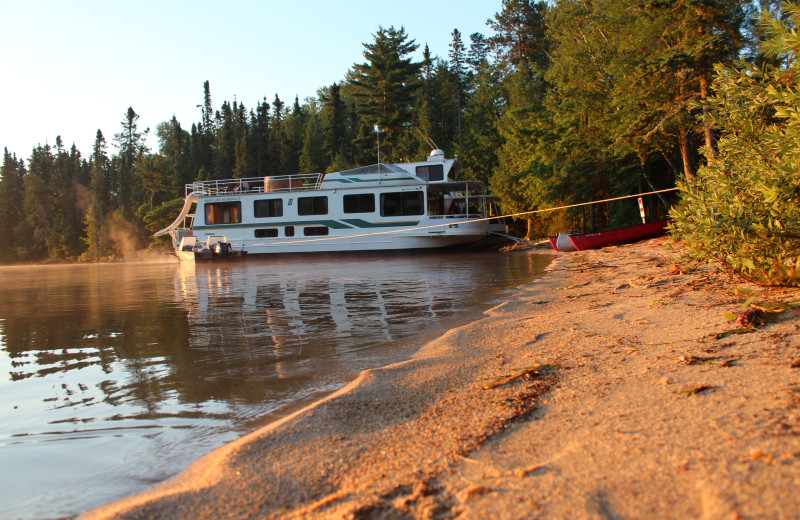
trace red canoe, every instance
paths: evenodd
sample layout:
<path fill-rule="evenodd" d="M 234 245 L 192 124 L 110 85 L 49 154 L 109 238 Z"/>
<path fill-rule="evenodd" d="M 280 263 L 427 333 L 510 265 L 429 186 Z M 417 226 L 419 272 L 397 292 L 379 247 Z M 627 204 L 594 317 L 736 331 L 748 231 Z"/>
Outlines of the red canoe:
<path fill-rule="evenodd" d="M 629 227 L 589 234 L 573 234 L 549 238 L 551 245 L 558 251 L 567 251 L 596 249 L 607 246 L 628 243 L 663 234 L 670 220 L 663 220 Z M 565 242 L 565 237 L 569 237 L 569 242 Z"/>

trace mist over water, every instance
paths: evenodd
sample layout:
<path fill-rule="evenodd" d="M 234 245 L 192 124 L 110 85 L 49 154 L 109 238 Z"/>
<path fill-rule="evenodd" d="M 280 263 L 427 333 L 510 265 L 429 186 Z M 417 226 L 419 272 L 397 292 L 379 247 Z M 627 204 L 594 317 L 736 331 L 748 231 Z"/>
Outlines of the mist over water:
<path fill-rule="evenodd" d="M 364 370 L 407 358 L 417 348 L 445 330 L 474 320 L 480 312 L 504 299 L 514 287 L 532 280 L 550 262 L 547 256 L 524 253 L 475 253 L 280 259 L 252 263 L 198 266 L 153 262 L 0 268 L 0 497 L 4 518 L 39 519 L 73 515 L 177 474 L 197 457 L 339 388 Z"/>

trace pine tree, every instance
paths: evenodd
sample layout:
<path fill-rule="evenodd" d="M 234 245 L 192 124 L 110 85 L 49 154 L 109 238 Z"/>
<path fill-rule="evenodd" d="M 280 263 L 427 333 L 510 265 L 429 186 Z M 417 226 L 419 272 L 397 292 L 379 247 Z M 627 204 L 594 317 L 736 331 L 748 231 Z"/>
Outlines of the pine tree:
<path fill-rule="evenodd" d="M 434 95 L 431 104 L 434 109 L 436 128 L 434 133 L 436 142 L 443 146 L 446 153 L 451 155 L 453 151 L 453 143 L 457 144 L 459 115 L 458 104 L 458 95 L 459 89 L 458 80 L 448 63 L 442 60 L 436 60 L 436 65 L 433 86 Z"/>
<path fill-rule="evenodd" d="M 545 74 L 545 80 L 554 87 L 548 90 L 544 111 L 533 124 L 537 131 L 531 135 L 539 142 L 535 147 L 537 160 L 551 168 L 540 170 L 546 176 L 543 180 L 552 202 L 565 203 L 586 202 L 630 193 L 631 183 L 638 183 L 640 174 L 638 170 L 626 177 L 620 177 L 620 172 L 631 172 L 637 164 L 635 149 L 616 141 L 611 119 L 618 117 L 614 101 L 617 78 L 608 65 L 618 58 L 614 49 L 606 40 L 617 42 L 623 39 L 612 22 L 615 14 L 608 1 L 597 4 L 578 0 L 559 4 L 548 13 L 548 35 L 551 40 L 553 58 Z M 621 217 L 610 213 L 607 207 L 590 206 L 588 220 L 583 213 L 572 213 L 572 229 L 582 231 L 606 227 L 609 219 Z"/>
<path fill-rule="evenodd" d="M 516 72 L 505 82 L 509 91 L 506 111 L 499 124 L 504 146 L 498 151 L 497 166 L 490 180 L 491 191 L 500 196 L 503 210 L 508 213 L 517 213 L 545 207 L 549 201 L 548 193 L 551 188 L 546 181 L 547 166 L 537 159 L 536 149 L 537 141 L 531 138 L 530 129 L 534 127 L 543 111 L 543 93 L 532 77 L 528 64 L 523 62 L 518 65 Z M 534 218 L 528 217 L 526 237 L 530 239 L 534 230 Z"/>
<path fill-rule="evenodd" d="M 146 195 L 146 203 L 139 208 L 139 215 L 146 221 L 146 215 L 163 203 L 181 197 L 176 195 L 176 188 L 173 182 L 173 177 L 171 173 L 173 166 L 167 156 L 160 154 L 146 154 L 140 156 L 134 168 L 135 173 L 141 182 Z"/>
<path fill-rule="evenodd" d="M 86 187 L 80 183 L 82 166 L 80 154 L 74 146 L 69 153 L 64 149 L 60 137 L 58 137 L 52 178 L 52 225 L 47 241 L 47 246 L 52 260 L 76 260 L 86 247 L 82 239 L 84 215 L 80 199 L 86 192 Z"/>
<path fill-rule="evenodd" d="M 381 152 L 386 161 L 400 160 L 413 152 L 412 144 L 416 140 L 410 136 L 408 126 L 412 120 L 412 109 L 414 98 L 420 84 L 418 78 L 421 65 L 405 57 L 419 47 L 413 40 L 409 41 L 404 29 L 387 28 L 379 27 L 373 44 L 364 44 L 366 63 L 354 65 L 351 75 L 351 83 L 358 88 L 353 94 L 358 101 L 357 111 L 361 119 L 361 129 L 358 141 L 360 146 L 366 151 L 374 148 L 374 134 L 372 130 L 376 125 L 386 136 L 382 139 Z"/>
<path fill-rule="evenodd" d="M 243 134 L 235 143 L 235 165 L 233 169 L 232 176 L 234 178 L 249 178 L 254 176 L 254 173 L 252 159 L 250 155 L 249 139 L 247 134 Z"/>
<path fill-rule="evenodd" d="M 129 106 L 122 123 L 123 131 L 114 135 L 114 140 L 118 149 L 118 160 L 115 165 L 114 177 L 110 189 L 116 196 L 116 204 L 124 218 L 132 218 L 135 210 L 138 205 L 134 198 L 133 194 L 142 191 L 135 185 L 136 179 L 132 174 L 133 167 L 140 154 L 148 152 L 145 141 L 149 129 L 139 133 L 137 122 L 140 116 Z"/>
<path fill-rule="evenodd" d="M 548 75 L 570 105 L 585 105 L 587 101 L 593 102 L 596 108 L 584 113 L 573 112 L 573 117 L 588 117 L 605 134 L 611 137 L 614 154 L 637 154 L 641 164 L 641 173 L 646 174 L 653 155 L 661 155 L 668 164 L 682 163 L 683 174 L 690 177 L 694 171 L 699 145 L 695 136 L 702 135 L 707 147 L 713 151 L 713 137 L 710 128 L 697 124 L 693 104 L 707 97 L 712 62 L 731 60 L 741 47 L 744 12 L 738 0 L 683 0 L 670 3 L 652 0 L 633 5 L 623 0 L 604 0 L 596 2 L 575 0 L 560 3 L 553 9 L 549 24 L 551 37 L 555 41 L 554 60 Z M 678 160 L 672 157 L 672 149 L 678 149 Z"/>
<path fill-rule="evenodd" d="M 295 174 L 301 172 L 300 163 L 300 157 L 303 147 L 303 141 L 306 128 L 307 115 L 300 105 L 299 100 L 296 96 L 291 113 L 283 121 L 282 128 L 285 137 L 284 144 L 284 152 L 282 156 L 281 170 L 286 174 Z"/>
<path fill-rule="evenodd" d="M 108 195 L 109 189 L 109 160 L 106 153 L 106 142 L 102 132 L 98 129 L 90 162 L 91 172 L 91 181 L 90 188 L 91 198 L 86 217 L 86 239 L 87 249 L 85 254 L 87 258 L 97 260 L 107 256 L 112 252 L 108 235 L 107 220 L 109 213 L 109 199 Z"/>
<path fill-rule="evenodd" d="M 55 194 L 53 190 L 54 164 L 55 160 L 50 146 L 46 144 L 35 147 L 32 152 L 29 163 L 29 170 L 24 182 L 24 202 L 26 219 L 30 230 L 32 231 L 30 245 L 26 252 L 27 258 L 49 258 L 48 240 L 50 236 L 53 219 L 52 206 Z"/>
<path fill-rule="evenodd" d="M 703 124 L 699 124 L 691 106 L 709 96 L 713 63 L 733 60 L 744 45 L 743 32 L 746 15 L 742 2 L 735 0 L 685 0 L 669 3 L 651 0 L 632 6 L 622 0 L 606 0 L 592 16 L 595 24 L 602 24 L 612 37 L 596 42 L 607 49 L 603 67 L 614 80 L 612 102 L 618 113 L 613 115 L 614 132 L 633 147 L 665 149 L 664 136 L 676 139 L 679 147 L 684 176 L 692 177 L 698 158 L 698 134 L 713 155 L 714 137 L 711 128 Z"/>
<path fill-rule="evenodd" d="M 286 173 L 281 169 L 285 161 L 286 149 L 285 138 L 283 126 L 284 114 L 284 104 L 276 93 L 272 106 L 272 116 L 270 124 L 270 128 L 268 148 L 269 166 L 265 175 L 281 175 Z"/>
<path fill-rule="evenodd" d="M 497 33 L 489 39 L 490 45 L 497 50 L 500 57 L 505 63 L 511 66 L 517 66 L 522 63 L 528 63 L 532 69 L 545 67 L 549 60 L 547 44 L 545 18 L 548 7 L 545 1 L 519 0 L 503 0 L 501 13 L 496 13 L 494 19 L 487 20 L 487 24 Z M 561 3 L 571 3 L 569 0 Z"/>
<path fill-rule="evenodd" d="M 159 154 L 164 157 L 169 165 L 167 174 L 168 178 L 164 180 L 164 184 L 172 187 L 174 196 L 180 196 L 183 192 L 183 187 L 194 180 L 196 171 L 192 164 L 192 137 L 183 130 L 175 115 L 170 121 L 161 123 L 157 127 L 156 133 L 159 144 Z M 137 181 L 141 191 L 137 199 L 139 206 L 147 202 L 149 198 L 140 178 L 137 175 Z"/>
<path fill-rule="evenodd" d="M 325 168 L 322 142 L 323 140 L 320 117 L 316 112 L 312 112 L 307 121 L 304 135 L 302 148 L 299 163 L 300 172 L 307 173 L 314 173 L 323 172 Z"/>
<path fill-rule="evenodd" d="M 340 86 L 335 83 L 328 89 L 320 92 L 319 97 L 322 103 L 320 116 L 321 120 L 320 122 L 322 135 L 322 142 L 321 146 L 324 154 L 324 161 L 328 167 L 332 165 L 340 154 L 343 154 L 346 146 L 346 108 L 340 94 Z"/>
<path fill-rule="evenodd" d="M 431 150 L 429 140 L 437 144 L 441 138 L 436 118 L 438 97 L 435 85 L 435 65 L 427 43 L 423 50 L 421 85 L 416 98 L 414 111 L 418 134 L 425 138 L 419 140 L 417 155 L 422 156 L 427 155 Z"/>
<path fill-rule="evenodd" d="M 765 51 L 764 46 L 768 39 L 768 35 L 766 31 L 766 25 L 759 22 L 758 13 L 771 19 L 782 20 L 786 19 L 785 0 L 757 0 L 759 1 L 750 3 L 747 13 L 748 20 L 745 26 L 748 46 L 745 56 L 753 60 L 757 65 L 761 66 L 768 65 L 775 66 L 779 65 L 780 60 L 770 53 Z"/>
<path fill-rule="evenodd" d="M 210 91 L 210 84 L 208 80 L 206 80 L 203 85 L 204 93 L 204 99 L 202 107 L 202 132 L 206 134 L 211 134 L 213 131 L 213 110 Z"/>
<path fill-rule="evenodd" d="M 225 101 L 215 116 L 214 149 L 214 173 L 213 178 L 218 179 L 230 178 L 234 169 L 236 161 L 236 143 L 238 131 L 236 123 L 236 118 L 235 114 L 236 102 L 233 103 L 233 107 L 228 101 Z"/>
<path fill-rule="evenodd" d="M 475 88 L 468 98 L 464 116 L 464 132 L 462 141 L 456 149 L 459 159 L 464 163 L 463 178 L 480 181 L 488 185 L 492 175 L 499 165 L 498 154 L 504 143 L 499 127 L 504 105 L 503 101 L 507 96 L 500 78 L 500 71 L 495 67 L 490 66 L 484 58 L 475 74 Z"/>
<path fill-rule="evenodd" d="M 199 129 L 197 124 L 193 123 L 191 129 L 189 140 L 189 164 L 188 169 L 191 174 L 191 180 L 204 179 L 203 160 L 204 151 L 203 140 L 203 136 Z"/>
<path fill-rule="evenodd" d="M 453 39 L 449 51 L 450 64 L 451 70 L 455 79 L 456 91 L 455 95 L 456 109 L 456 136 L 458 147 L 462 144 L 461 137 L 462 131 L 461 127 L 462 119 L 462 109 L 466 95 L 467 83 L 467 76 L 465 50 L 466 50 L 461 38 L 461 35 L 458 29 L 454 29 L 451 35 Z"/>
<path fill-rule="evenodd" d="M 183 194 L 176 197 L 171 172 L 174 167 L 166 156 L 159 154 L 144 154 L 139 157 L 134 169 L 135 173 L 142 183 L 146 196 L 146 201 L 139 209 L 137 214 L 148 231 L 152 233 L 162 229 L 174 219 L 175 215 L 181 208 L 184 202 Z M 158 244 L 158 239 L 153 241 Z M 162 236 L 161 241 L 166 240 Z"/>
<path fill-rule="evenodd" d="M 24 196 L 24 180 L 26 173 L 23 161 L 17 159 L 16 155 L 9 154 L 8 149 L 4 148 L 3 162 L 0 168 L 0 219 L 8 233 L 7 243 L 0 250 L 0 262 L 9 263 L 21 259 L 20 252 L 25 249 L 27 230 L 25 220 L 24 206 L 20 203 Z"/>
<path fill-rule="evenodd" d="M 215 141 L 214 136 L 213 112 L 209 82 L 205 81 L 203 86 L 204 88 L 204 100 L 202 105 L 197 105 L 202 108 L 202 120 L 197 130 L 197 135 L 193 141 L 193 165 L 196 170 L 197 177 L 201 179 L 210 179 L 214 174 L 215 161 L 214 154 Z"/>
<path fill-rule="evenodd" d="M 502 115 L 498 123 L 499 138 L 488 143 L 502 142 L 502 148 L 497 151 L 496 167 L 490 179 L 490 186 L 493 192 L 501 196 L 504 210 L 510 212 L 528 211 L 550 205 L 552 185 L 547 180 L 550 176 L 551 168 L 536 154 L 538 142 L 533 137 L 533 129 L 541 124 L 540 120 L 545 112 L 545 98 L 548 87 L 543 75 L 550 61 L 547 52 L 548 42 L 545 36 L 545 16 L 547 9 L 545 2 L 533 2 L 526 0 L 503 0 L 503 10 L 487 23 L 498 33 L 489 42 L 501 59 L 500 66 L 507 70 L 504 86 L 508 93 Z M 530 238 L 534 230 L 534 219 L 528 218 L 526 235 Z M 484 114 L 491 113 L 491 109 L 484 106 Z"/>
<path fill-rule="evenodd" d="M 466 59 L 467 64 L 472 68 L 473 72 L 477 73 L 480 71 L 484 64 L 488 62 L 489 45 L 487 40 L 483 34 L 477 32 L 470 35 L 471 44 Z"/>
<path fill-rule="evenodd" d="M 269 148 L 270 124 L 270 106 L 265 97 L 262 101 L 257 104 L 255 111 L 250 113 L 250 154 L 253 159 L 254 170 L 257 176 L 264 176 L 268 168 L 269 160 L 268 150 Z"/>

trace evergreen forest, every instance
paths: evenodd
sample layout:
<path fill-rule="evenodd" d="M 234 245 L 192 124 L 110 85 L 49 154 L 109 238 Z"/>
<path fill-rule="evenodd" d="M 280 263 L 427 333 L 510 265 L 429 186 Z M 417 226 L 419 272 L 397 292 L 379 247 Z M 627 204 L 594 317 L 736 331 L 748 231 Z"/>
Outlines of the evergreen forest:
<path fill-rule="evenodd" d="M 798 149 L 785 134 L 794 129 L 797 104 L 787 97 L 797 89 L 795 54 L 800 48 L 794 29 L 800 20 L 795 4 L 774 0 L 503 0 L 502 9 L 487 21 L 487 34 L 463 35 L 453 28 L 447 56 L 433 56 L 425 45 L 419 62 L 411 58 L 420 45 L 403 27 L 379 27 L 364 46 L 363 61 L 353 65 L 338 82 L 318 89 L 316 96 L 301 100 L 264 99 L 252 108 L 234 100 L 214 103 L 209 81 L 197 89 L 203 117 L 197 122 L 163 121 L 155 129 L 159 150 L 148 150 L 135 108 L 122 109 L 119 132 L 107 137 L 98 131 L 92 149 L 83 152 L 55 137 L 55 146 L 37 145 L 25 160 L 5 148 L 0 175 L 0 221 L 5 225 L 7 242 L 0 252 L 0 262 L 92 260 L 118 257 L 137 249 L 166 247 L 168 239 L 151 236 L 171 221 L 183 205 L 184 184 L 204 180 L 336 171 L 377 162 L 377 138 L 382 162 L 418 161 L 430 152 L 432 143 L 463 163 L 461 177 L 482 182 L 501 198 L 505 213 L 518 213 L 675 187 L 681 191 L 648 197 L 648 216 L 664 218 L 673 207 L 677 234 L 693 240 L 696 255 L 716 255 L 733 268 L 755 273 L 756 263 L 730 261 L 725 255 L 765 254 L 775 244 L 740 252 L 720 252 L 721 239 L 704 241 L 721 216 L 708 200 L 721 196 L 717 185 L 741 172 L 739 190 L 750 185 L 740 164 L 742 152 L 752 155 L 749 166 L 762 168 L 771 156 L 785 170 L 782 188 L 762 187 L 758 195 L 798 206 L 800 183 L 795 169 L 786 166 Z M 533 238 L 562 231 L 586 231 L 635 224 L 640 210 L 633 199 L 563 211 L 536 213 L 517 220 L 517 233 Z M 748 201 L 737 215 L 723 215 L 743 237 L 761 234 L 772 240 L 796 240 L 797 223 L 769 213 L 747 232 Z M 799 246 L 791 253 L 768 261 L 764 271 L 791 277 Z M 768 134 L 773 141 L 761 143 L 754 137 Z"/>

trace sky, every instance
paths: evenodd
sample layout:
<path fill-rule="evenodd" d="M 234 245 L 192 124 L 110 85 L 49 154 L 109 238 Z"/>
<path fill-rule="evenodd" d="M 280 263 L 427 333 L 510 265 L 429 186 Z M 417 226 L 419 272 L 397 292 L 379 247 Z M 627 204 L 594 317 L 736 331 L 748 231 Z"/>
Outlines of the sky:
<path fill-rule="evenodd" d="M 204 81 L 209 80 L 213 109 L 218 109 L 223 101 L 241 101 L 249 110 L 265 97 L 271 104 L 276 94 L 289 106 L 298 95 L 301 103 L 320 88 L 342 80 L 353 64 L 365 62 L 363 44 L 372 42 L 379 27 L 404 27 L 408 36 L 421 46 L 412 58 L 420 62 L 423 47 L 427 43 L 432 54 L 446 60 L 454 29 L 458 29 L 467 48 L 470 33 L 493 34 L 486 22 L 502 9 L 502 0 L 406 0 L 390 2 L 371 0 L 308 0 L 221 1 L 141 0 L 123 2 L 115 0 L 0 0 L 0 68 L 0 147 L 27 161 L 35 145 L 54 144 L 59 134 L 66 148 L 74 143 L 85 157 L 89 156 L 99 128 L 107 141 L 109 155 L 116 152 L 113 141 L 129 106 L 139 115 L 139 130 L 150 128 L 149 146 L 157 152 L 156 125 L 175 116 L 186 130 L 201 119 Z"/>

